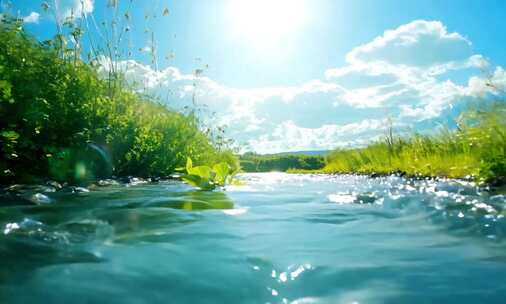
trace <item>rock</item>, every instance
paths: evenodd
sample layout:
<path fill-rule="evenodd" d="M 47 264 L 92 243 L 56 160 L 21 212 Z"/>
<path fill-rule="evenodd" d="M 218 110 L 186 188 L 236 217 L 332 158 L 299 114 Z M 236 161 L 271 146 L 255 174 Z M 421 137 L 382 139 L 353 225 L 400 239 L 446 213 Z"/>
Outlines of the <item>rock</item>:
<path fill-rule="evenodd" d="M 361 194 L 358 194 L 356 197 L 355 203 L 364 204 L 372 204 L 379 198 L 372 193 L 365 193 Z"/>
<path fill-rule="evenodd" d="M 124 177 L 120 179 L 121 181 L 129 186 L 131 186 L 148 183 L 148 181 L 144 179 L 136 177 L 128 176 L 129 177 Z"/>
<path fill-rule="evenodd" d="M 24 194 L 37 192 L 44 193 L 48 193 L 55 192 L 56 190 L 53 186 L 37 185 L 15 184 L 4 188 L 4 191 L 17 194 Z"/>
<path fill-rule="evenodd" d="M 37 185 L 16 184 L 3 188 L 4 193 L 0 193 L 0 205 L 5 206 L 14 206 L 33 205 L 37 205 L 48 204 L 52 202 L 51 198 L 50 198 L 44 193 L 52 193 L 57 191 L 53 186 Z"/>
<path fill-rule="evenodd" d="M 85 193 L 90 192 L 89 189 L 82 187 L 75 187 L 74 190 L 74 192 L 79 193 Z"/>
<path fill-rule="evenodd" d="M 394 171 L 393 174 L 394 175 L 398 177 L 404 177 L 408 174 L 405 171 L 397 170 L 398 171 Z"/>
<path fill-rule="evenodd" d="M 83 187 L 73 186 L 68 186 L 64 188 L 63 187 L 62 192 L 77 193 L 85 193 L 90 192 L 89 189 Z"/>
<path fill-rule="evenodd" d="M 57 191 L 62 189 L 64 187 L 61 184 L 55 181 L 50 181 L 46 182 L 46 185 L 52 187 L 57 190 Z"/>
<path fill-rule="evenodd" d="M 26 198 L 28 199 L 28 200 L 38 205 L 45 204 L 50 204 L 52 201 L 49 197 L 41 193 L 36 193 Z"/>
<path fill-rule="evenodd" d="M 24 193 L 22 194 L 18 194 L 11 196 L 10 195 L 10 200 L 7 205 L 17 206 L 18 205 L 41 205 L 48 204 L 52 203 L 52 201 L 47 195 L 40 193 Z"/>
<path fill-rule="evenodd" d="M 151 183 L 157 183 L 162 179 L 159 177 L 150 177 L 150 179 L 149 179 Z"/>
<path fill-rule="evenodd" d="M 120 177 L 119 179 L 121 183 L 123 183 L 127 184 L 131 182 L 131 178 L 132 179 L 134 178 L 131 176 L 122 176 L 124 177 Z"/>
<path fill-rule="evenodd" d="M 148 181 L 144 179 L 135 177 L 131 179 L 130 184 L 131 185 L 135 185 L 148 183 Z"/>
<path fill-rule="evenodd" d="M 119 185 L 119 184 L 116 180 L 110 179 L 104 179 L 96 182 L 95 184 L 101 187 L 111 186 L 115 185 Z"/>
<path fill-rule="evenodd" d="M 499 176 L 494 178 L 488 183 L 491 187 L 498 188 L 502 187 L 506 185 L 506 178 L 504 177 Z"/>

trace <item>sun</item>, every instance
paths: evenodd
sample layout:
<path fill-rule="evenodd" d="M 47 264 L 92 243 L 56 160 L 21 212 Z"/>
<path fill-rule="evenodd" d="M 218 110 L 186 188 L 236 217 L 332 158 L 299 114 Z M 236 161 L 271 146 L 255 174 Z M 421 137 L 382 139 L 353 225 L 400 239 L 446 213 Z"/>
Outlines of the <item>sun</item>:
<path fill-rule="evenodd" d="M 231 30 L 238 36 L 259 47 L 267 47 L 273 44 L 280 43 L 285 39 L 296 34 L 307 20 L 305 4 L 303 0 L 230 0 L 229 5 L 229 14 L 232 20 L 232 26 Z"/>

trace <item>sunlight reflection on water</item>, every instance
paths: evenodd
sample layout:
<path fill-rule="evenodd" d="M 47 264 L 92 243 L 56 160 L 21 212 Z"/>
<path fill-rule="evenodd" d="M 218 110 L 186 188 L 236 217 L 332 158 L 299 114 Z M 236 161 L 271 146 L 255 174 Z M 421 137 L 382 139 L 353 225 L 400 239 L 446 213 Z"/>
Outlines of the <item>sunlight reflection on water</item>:
<path fill-rule="evenodd" d="M 241 174 L 243 185 L 227 187 L 225 191 L 199 192 L 178 183 L 168 182 L 105 186 L 81 195 L 77 193 L 46 193 L 53 203 L 36 206 L 23 206 L 0 209 L 0 226 L 4 232 L 0 237 L 0 294 L 7 296 L 6 303 L 104 303 L 113 298 L 124 303 L 166 303 L 168 299 L 176 303 L 478 303 L 502 303 L 506 288 L 501 279 L 506 273 L 506 256 L 504 249 L 506 200 L 504 194 L 486 192 L 467 182 L 448 180 L 413 180 L 396 177 L 369 178 L 365 176 L 337 175 L 290 175 L 282 173 Z M 183 208 L 191 202 L 192 208 Z"/>

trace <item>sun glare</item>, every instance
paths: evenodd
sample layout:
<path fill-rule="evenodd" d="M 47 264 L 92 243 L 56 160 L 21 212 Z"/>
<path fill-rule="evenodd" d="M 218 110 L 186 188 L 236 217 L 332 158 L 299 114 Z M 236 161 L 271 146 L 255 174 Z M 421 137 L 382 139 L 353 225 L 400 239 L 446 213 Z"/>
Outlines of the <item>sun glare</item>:
<path fill-rule="evenodd" d="M 259 47 L 267 47 L 282 41 L 286 38 L 294 35 L 304 24 L 307 18 L 305 4 L 303 0 L 230 0 L 229 13 L 232 19 L 232 31 L 243 39 L 245 39 Z"/>

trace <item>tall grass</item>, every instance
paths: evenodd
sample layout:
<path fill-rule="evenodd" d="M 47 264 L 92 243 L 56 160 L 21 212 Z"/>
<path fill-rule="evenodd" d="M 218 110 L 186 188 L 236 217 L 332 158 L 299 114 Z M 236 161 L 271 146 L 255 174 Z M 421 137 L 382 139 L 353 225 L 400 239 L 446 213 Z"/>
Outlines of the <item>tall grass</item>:
<path fill-rule="evenodd" d="M 286 154 L 260 155 L 250 152 L 240 156 L 240 163 L 243 170 L 247 172 L 259 172 L 282 171 L 296 172 L 298 170 L 317 170 L 323 168 L 325 164 L 323 156 L 317 155 L 298 155 Z"/>
<path fill-rule="evenodd" d="M 203 129 L 195 113 L 184 114 L 169 109 L 154 98 L 134 92 L 121 80 L 121 73 L 117 73 L 112 80 L 101 78 L 95 66 L 78 58 L 62 55 L 61 46 L 50 43 L 41 43 L 24 30 L 21 20 L 5 17 L 0 24 L 0 183 L 28 182 L 47 177 L 63 181 L 80 181 L 113 174 L 118 175 L 154 176 L 171 174 L 176 167 L 183 167 L 188 157 L 201 164 L 213 164 L 223 160 L 236 167 L 237 159 L 227 148 Z M 111 156 L 104 159 L 94 151 L 97 146 Z"/>
<path fill-rule="evenodd" d="M 497 102 L 492 105 L 478 110 L 470 110 L 460 115 L 457 121 L 457 129 L 452 131 L 447 128 L 440 129 L 436 134 L 424 135 L 416 133 L 408 137 L 396 136 L 390 133 L 382 140 L 371 144 L 363 148 L 349 149 L 336 149 L 327 156 L 326 165 L 322 171 L 328 173 L 345 173 L 384 174 L 396 172 L 402 172 L 409 175 L 440 176 L 456 178 L 471 177 L 480 182 L 493 183 L 504 182 L 506 174 L 506 106 L 505 102 Z"/>

